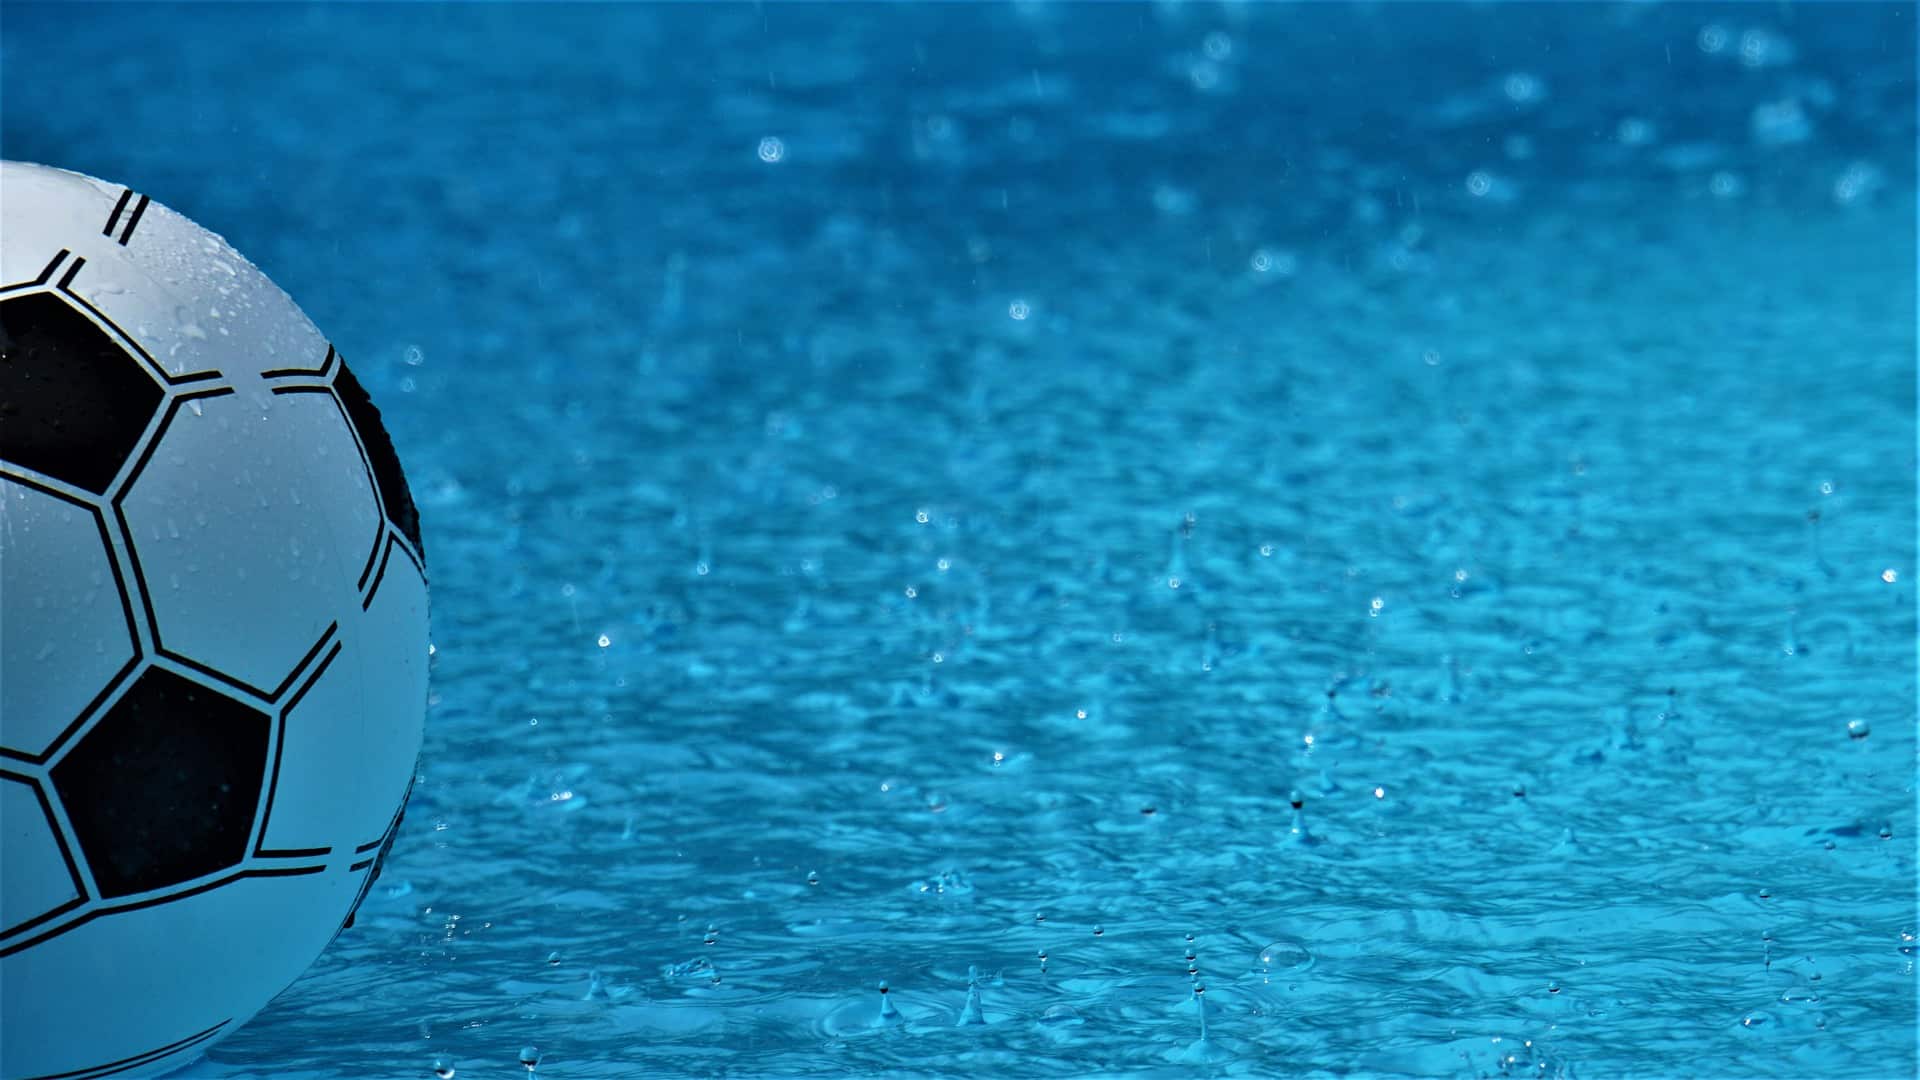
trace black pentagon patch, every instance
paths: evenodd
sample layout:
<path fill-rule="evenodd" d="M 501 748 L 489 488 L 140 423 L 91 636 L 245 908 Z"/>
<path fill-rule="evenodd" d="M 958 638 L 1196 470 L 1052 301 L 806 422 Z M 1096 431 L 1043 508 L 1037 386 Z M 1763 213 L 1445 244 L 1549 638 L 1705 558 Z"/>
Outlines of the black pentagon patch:
<path fill-rule="evenodd" d="M 163 398 L 163 389 L 142 365 L 101 328 L 53 292 L 40 292 L 0 299 L 0 458 L 102 495 L 142 435 Z"/>
<path fill-rule="evenodd" d="M 265 713 L 164 669 L 149 669 L 52 771 L 54 785 L 103 897 L 111 898 L 183 882 L 239 863 L 245 855 L 266 766 L 270 722 Z"/>
<path fill-rule="evenodd" d="M 347 365 L 342 360 L 334 383 L 335 389 L 365 450 L 376 481 L 387 517 L 390 521 L 424 558 L 417 511 L 404 476 L 400 461 L 389 435 L 382 424 L 379 411 Z"/>

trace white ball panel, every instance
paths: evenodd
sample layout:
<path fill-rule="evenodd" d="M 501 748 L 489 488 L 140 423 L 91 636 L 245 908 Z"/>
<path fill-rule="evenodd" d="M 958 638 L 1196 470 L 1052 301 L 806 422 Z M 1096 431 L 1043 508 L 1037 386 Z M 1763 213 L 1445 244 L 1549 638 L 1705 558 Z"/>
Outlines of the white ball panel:
<path fill-rule="evenodd" d="M 114 235 L 102 235 L 125 188 L 62 170 L 15 162 L 0 164 L 0 228 L 7 240 L 0 268 L 5 284 L 34 279 L 56 252 L 66 247 L 87 260 L 69 287 L 137 341 L 172 375 L 216 369 L 232 377 L 249 377 L 268 369 L 319 368 L 328 349 L 324 338 L 290 297 L 220 237 L 150 198 L 126 244 L 118 241 L 140 195 L 136 194 L 117 219 Z"/>
<path fill-rule="evenodd" d="M 232 1032 L 305 969 L 330 941 L 366 873 L 347 873 L 344 863 L 319 875 L 248 878 L 184 899 L 102 916 L 5 959 L 0 968 L 0 996 L 5 1031 L 34 1032 L 36 1037 L 0 1039 L 0 1076 L 39 1076 L 83 1068 L 147 1052 L 231 1018 L 221 1034 Z M 183 979 L 183 971 L 204 974 Z"/>
<path fill-rule="evenodd" d="M 44 914 L 79 896 L 50 824 L 31 784 L 0 777 L 0 932 Z"/>
<path fill-rule="evenodd" d="M 34 755 L 43 752 L 134 654 L 121 598 L 95 516 L 84 508 L 7 477 L 0 477 L 0 527 L 6 537 L 0 564 L 0 745 Z"/>
<path fill-rule="evenodd" d="M 330 519 L 338 515 L 369 525 L 377 509 L 373 494 L 345 431 L 336 408 L 326 395 L 248 393 L 188 401 L 177 410 L 144 470 L 135 479 L 122 504 L 164 647 L 267 691 L 281 684 L 335 618 L 358 609 L 357 584 L 365 553 L 340 553 Z M 317 482 L 304 459 L 321 448 L 337 463 Z"/>
<path fill-rule="evenodd" d="M 357 630 L 360 639 L 362 708 L 370 733 L 361 773 L 369 785 L 362 794 L 369 806 L 397 806 L 411 783 L 422 741 L 428 681 L 428 595 L 426 583 L 411 561 L 396 546 L 369 607 Z M 361 842 L 378 835 L 388 823 L 382 820 Z"/>
<path fill-rule="evenodd" d="M 397 550 L 390 558 L 372 605 L 362 618 L 342 623 L 340 653 L 286 714 L 278 777 L 273 779 L 273 799 L 262 844 L 269 849 L 352 848 L 381 838 L 413 774 L 423 735 L 422 708 L 427 690 L 427 587 L 411 563 Z"/>
<path fill-rule="evenodd" d="M 262 844 L 268 851 L 319 848 L 350 850 L 380 833 L 389 821 L 380 815 L 383 804 L 371 804 L 366 796 L 367 774 L 362 771 L 363 756 L 380 733 L 373 732 L 362 708 L 362 690 L 359 679 L 360 643 L 351 639 L 285 716 L 277 775 L 270 777 L 272 798 Z"/>
<path fill-rule="evenodd" d="M 131 241 L 93 258 L 70 286 L 146 347 L 166 371 L 174 374 L 217 369 L 232 377 L 274 369 L 320 367 L 327 350 L 325 339 L 289 297 L 223 239 L 155 201 L 148 206 Z"/>
<path fill-rule="evenodd" d="M 15 284 L 35 279 L 60 249 L 74 249 L 78 243 L 94 250 L 89 238 L 112 242 L 100 235 L 122 188 L 75 172 L 18 162 L 0 162 L 0 235 L 7 240 L 0 248 L 0 284 Z"/>

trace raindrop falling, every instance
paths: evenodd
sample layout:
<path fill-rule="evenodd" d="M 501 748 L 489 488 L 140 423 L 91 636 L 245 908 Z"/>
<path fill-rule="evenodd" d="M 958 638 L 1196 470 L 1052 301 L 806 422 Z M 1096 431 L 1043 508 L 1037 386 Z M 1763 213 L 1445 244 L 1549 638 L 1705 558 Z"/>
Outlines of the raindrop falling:
<path fill-rule="evenodd" d="M 969 970 L 967 995 L 962 1011 L 956 1026 L 985 1025 L 985 1021 L 981 1001 L 977 966 L 970 965 Z"/>

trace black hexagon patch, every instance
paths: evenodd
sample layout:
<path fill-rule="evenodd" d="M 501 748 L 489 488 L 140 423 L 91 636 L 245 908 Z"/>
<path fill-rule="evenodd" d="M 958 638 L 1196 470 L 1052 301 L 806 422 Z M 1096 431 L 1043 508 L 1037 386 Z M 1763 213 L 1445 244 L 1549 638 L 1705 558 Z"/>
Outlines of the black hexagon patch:
<path fill-rule="evenodd" d="M 54 292 L 40 292 L 0 299 L 0 458 L 97 494 L 104 494 L 162 402 L 163 389 L 142 363 L 103 330 Z"/>

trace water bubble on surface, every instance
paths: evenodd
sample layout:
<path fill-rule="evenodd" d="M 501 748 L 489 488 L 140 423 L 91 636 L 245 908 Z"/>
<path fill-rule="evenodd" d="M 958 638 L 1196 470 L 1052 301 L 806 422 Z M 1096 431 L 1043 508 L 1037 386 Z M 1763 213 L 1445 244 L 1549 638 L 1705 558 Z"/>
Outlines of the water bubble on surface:
<path fill-rule="evenodd" d="M 1073 1006 L 1062 1002 L 1049 1006 L 1043 1011 L 1038 1019 L 1038 1023 L 1044 1027 L 1055 1028 L 1078 1026 L 1085 1024 L 1085 1017 Z"/>
<path fill-rule="evenodd" d="M 453 1080 L 456 1074 L 456 1067 L 445 1058 L 434 1060 L 432 1068 L 433 1075 L 442 1080 Z"/>
<path fill-rule="evenodd" d="M 1884 177 L 1878 168 L 1865 162 L 1852 162 L 1834 182 L 1832 193 L 1835 203 L 1844 206 L 1852 204 L 1872 194 L 1884 184 Z"/>
<path fill-rule="evenodd" d="M 808 886 L 818 886 L 820 883 L 820 876 L 817 871 L 809 871 L 806 876 L 805 881 Z"/>
<path fill-rule="evenodd" d="M 1296 942 L 1281 940 L 1275 940 L 1264 947 L 1256 954 L 1262 975 L 1269 975 L 1276 969 L 1292 969 L 1305 968 L 1312 965 L 1312 958 L 1304 946 Z"/>
<path fill-rule="evenodd" d="M 541 1059 L 541 1054 L 537 1047 L 529 1045 L 522 1048 L 518 1056 L 518 1061 L 526 1070 L 530 1074 L 535 1071 Z"/>
<path fill-rule="evenodd" d="M 1103 926 L 1099 925 L 1095 925 L 1092 931 L 1093 935 L 1097 937 L 1103 936 L 1105 932 Z"/>
<path fill-rule="evenodd" d="M 1749 68 L 1779 67 L 1789 64 L 1796 58 L 1796 50 L 1790 40 L 1774 32 L 1758 28 L 1751 28 L 1741 34 L 1738 45 L 1740 64 Z"/>
<path fill-rule="evenodd" d="M 1620 121 L 1616 129 L 1616 137 L 1621 144 L 1627 146 L 1645 146 L 1657 140 L 1658 132 L 1652 123 L 1639 117 L 1627 117 Z"/>
<path fill-rule="evenodd" d="M 1880 825 L 1877 834 L 1881 840 L 1890 840 L 1894 834 L 1890 823 L 1884 822 Z"/>
<path fill-rule="evenodd" d="M 1846 722 L 1846 730 L 1850 739 L 1856 741 L 1866 739 L 1871 733 L 1871 728 L 1867 720 L 1861 719 L 1851 719 Z"/>
<path fill-rule="evenodd" d="M 760 160 L 769 164 L 781 162 L 787 153 L 783 140 L 774 136 L 767 136 L 760 140 L 757 149 L 757 154 Z"/>
<path fill-rule="evenodd" d="M 546 963 L 550 966 L 556 966 L 560 964 L 561 960 L 561 954 L 557 951 L 553 951 L 548 954 L 546 958 Z"/>
<path fill-rule="evenodd" d="M 1515 72 L 1506 76 L 1502 84 L 1503 91 L 1508 99 L 1515 104 L 1524 105 L 1538 103 L 1545 95 L 1545 89 L 1540 79 L 1528 72 Z"/>

